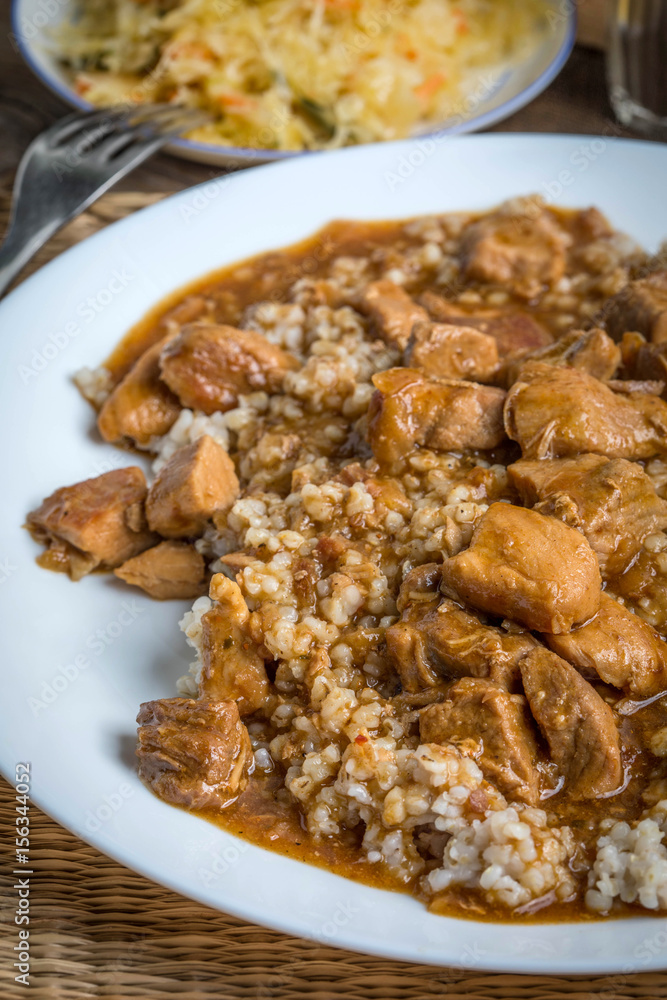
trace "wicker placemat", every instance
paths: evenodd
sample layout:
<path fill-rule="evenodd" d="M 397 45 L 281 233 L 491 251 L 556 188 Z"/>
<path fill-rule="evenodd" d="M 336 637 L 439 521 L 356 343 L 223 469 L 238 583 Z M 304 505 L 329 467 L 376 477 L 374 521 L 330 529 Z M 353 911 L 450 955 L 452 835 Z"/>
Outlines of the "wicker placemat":
<path fill-rule="evenodd" d="M 667 999 L 667 975 L 649 974 L 582 977 L 520 976 L 464 972 L 396 962 L 356 954 L 285 935 L 248 924 L 188 900 L 143 878 L 99 853 L 33 807 L 30 826 L 32 875 L 30 903 L 30 986 L 14 983 L 18 928 L 13 921 L 17 905 L 14 870 L 15 802 L 13 789 L 0 778 L 0 1000 L 26 996 L 46 1000 L 153 998 L 288 1000 L 305 997 L 311 1000 L 427 1000 L 437 997 L 459 1000 L 586 1000 Z M 54 238 L 32 267 L 36 267 L 94 231 L 160 196 L 125 193 L 108 195 Z M 0 233 L 7 217 L 7 198 L 0 193 Z"/>

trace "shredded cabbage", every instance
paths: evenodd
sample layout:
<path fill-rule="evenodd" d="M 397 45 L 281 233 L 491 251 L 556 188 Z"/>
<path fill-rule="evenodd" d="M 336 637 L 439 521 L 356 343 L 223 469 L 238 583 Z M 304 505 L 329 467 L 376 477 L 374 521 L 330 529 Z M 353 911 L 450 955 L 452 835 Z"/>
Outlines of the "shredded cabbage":
<path fill-rule="evenodd" d="M 487 95 L 506 60 L 516 57 L 546 25 L 546 10 L 541 0 L 82 0 L 70 21 L 59 30 L 58 51 L 73 73 L 76 91 L 95 105 L 168 101 L 208 110 L 215 120 L 188 133 L 195 140 L 232 146 L 284 150 L 321 149 L 409 136 L 456 116 L 468 116 Z"/>

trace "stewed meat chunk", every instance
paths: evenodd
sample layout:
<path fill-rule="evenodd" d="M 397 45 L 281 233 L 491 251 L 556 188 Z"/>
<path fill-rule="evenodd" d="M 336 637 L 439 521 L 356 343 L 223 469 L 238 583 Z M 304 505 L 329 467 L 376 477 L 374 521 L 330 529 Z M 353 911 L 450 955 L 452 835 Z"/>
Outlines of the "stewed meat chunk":
<path fill-rule="evenodd" d="M 295 358 L 270 342 L 261 334 L 232 327 L 199 322 L 187 325 L 163 348 L 160 361 L 161 377 L 180 400 L 183 406 L 201 410 L 207 414 L 229 410 L 237 404 L 238 396 L 260 390 L 272 393 L 280 389 L 286 373 L 299 367 Z"/>
<path fill-rule="evenodd" d="M 420 737 L 422 742 L 442 744 L 465 742 L 478 745 L 478 751 L 474 755 L 486 778 L 502 792 L 533 805 L 537 803 L 539 796 L 539 773 L 535 766 L 537 747 L 526 716 L 525 699 L 520 695 L 512 695 L 489 679 L 465 677 L 450 686 L 445 701 L 424 708 L 420 713 Z"/>
<path fill-rule="evenodd" d="M 641 394 L 659 396 L 663 393 L 665 382 L 661 380 L 637 379 L 614 379 L 606 382 L 606 385 L 616 393 L 628 395 L 636 397 Z"/>
<path fill-rule="evenodd" d="M 574 665 L 587 677 L 596 676 L 605 682 L 623 690 L 629 696 L 638 699 L 649 698 L 667 689 L 667 644 L 653 628 L 636 615 L 627 610 L 617 601 L 603 592 L 599 611 L 592 620 L 566 634 L 544 636 L 547 645 L 560 656 Z"/>
<path fill-rule="evenodd" d="M 517 357 L 552 343 L 553 338 L 543 326 L 528 313 L 517 309 L 507 309 L 503 310 L 479 308 L 469 311 L 431 291 L 425 291 L 420 300 L 432 319 L 442 323 L 470 327 L 490 336 L 496 341 L 499 358 Z"/>
<path fill-rule="evenodd" d="M 462 262 L 466 278 L 507 286 L 518 295 L 530 300 L 544 290 L 545 286 L 552 286 L 564 275 L 566 260 L 566 240 L 563 232 L 551 215 L 543 209 L 513 211 L 508 205 L 473 223 L 464 231 L 461 242 Z"/>
<path fill-rule="evenodd" d="M 521 445 L 524 458 L 557 458 L 589 452 L 606 455 L 610 458 L 642 459 L 667 451 L 667 404 L 656 396 L 643 393 L 619 394 L 586 372 L 568 367 L 557 367 L 541 362 L 529 362 L 521 369 L 518 379 L 508 393 L 504 411 L 506 434 Z"/>
<path fill-rule="evenodd" d="M 624 370 L 624 376 L 632 380 L 662 382 L 663 386 L 667 386 L 667 340 L 659 343 L 648 343 L 642 335 L 634 333 L 628 333 L 623 336 L 620 347 L 623 356 Z M 663 389 L 663 399 L 665 394 Z"/>
<path fill-rule="evenodd" d="M 66 571 L 74 581 L 97 568 L 112 569 L 156 543 L 158 539 L 146 525 L 144 506 L 147 490 L 144 473 L 137 467 L 127 467 L 54 491 L 35 511 L 28 515 L 26 524 L 35 540 L 47 546 L 48 550 L 42 558 L 50 568 Z"/>
<path fill-rule="evenodd" d="M 524 688 L 531 712 L 548 744 L 551 756 L 564 780 L 564 791 L 574 799 L 583 800 L 605 796 L 617 790 L 622 782 L 622 773 L 619 735 L 611 709 L 575 668 L 554 653 L 542 648 L 537 648 L 521 661 L 520 665 Z"/>
<path fill-rule="evenodd" d="M 572 367 L 583 371 L 600 380 L 612 379 L 621 362 L 621 350 L 603 330 L 595 328 L 587 331 L 573 330 L 568 332 L 556 342 L 532 352 L 510 366 L 507 375 L 507 385 L 521 377 L 521 366 L 529 360 L 556 365 Z"/>
<path fill-rule="evenodd" d="M 426 563 L 413 568 L 406 574 L 400 587 L 397 602 L 397 609 L 401 613 L 416 603 L 428 602 L 437 596 L 441 577 L 441 565 L 436 563 Z"/>
<path fill-rule="evenodd" d="M 393 514 L 398 514 L 402 516 L 409 516 L 411 512 L 411 504 L 399 481 L 389 476 L 374 476 L 356 464 L 344 468 L 340 474 L 340 480 L 347 485 L 363 481 L 366 492 L 372 497 L 374 504 L 373 511 L 355 513 L 351 515 L 350 523 L 357 527 L 364 523 L 368 528 L 379 527 L 385 524 L 387 516 Z"/>
<path fill-rule="evenodd" d="M 619 374 L 621 378 L 633 379 L 643 377 L 654 377 L 652 376 L 642 376 L 638 375 L 638 359 L 641 348 L 646 347 L 659 350 L 661 345 L 653 345 L 649 344 L 644 336 L 639 332 L 625 332 L 618 342 L 622 360 L 621 368 Z"/>
<path fill-rule="evenodd" d="M 499 367 L 498 347 L 494 338 L 471 327 L 425 322 L 415 323 L 404 356 L 405 365 L 422 369 L 429 375 L 468 379 L 483 382 L 491 382 Z"/>
<path fill-rule="evenodd" d="M 195 294 L 188 294 L 184 300 L 168 309 L 160 319 L 157 326 L 157 330 L 170 335 L 177 333 L 183 326 L 198 320 L 209 318 L 214 307 L 214 300 L 203 295 Z"/>
<path fill-rule="evenodd" d="M 592 206 L 585 209 L 578 210 L 569 214 L 569 228 L 573 235 L 575 242 L 571 248 L 571 254 L 576 255 L 580 252 L 586 253 L 591 242 L 609 238 L 614 236 L 614 231 L 608 220 L 597 207 Z"/>
<path fill-rule="evenodd" d="M 247 785 L 248 777 L 254 768 L 254 761 L 247 729 L 240 719 L 236 704 L 232 701 L 199 701 L 183 698 L 172 698 L 142 703 L 137 719 L 139 724 L 137 753 L 139 776 L 165 801 L 195 809 L 221 809 L 231 805 Z"/>
<path fill-rule="evenodd" d="M 610 334 L 619 341 L 624 333 L 631 331 L 643 334 L 647 340 L 656 343 L 667 340 L 667 271 L 663 270 L 644 278 L 630 282 L 611 300 L 606 311 L 606 324 Z"/>
<path fill-rule="evenodd" d="M 146 513 L 150 527 L 166 538 L 180 538 L 200 535 L 212 514 L 228 509 L 237 497 L 240 489 L 233 462 L 226 451 L 208 435 L 204 435 L 190 445 L 180 448 L 162 468 L 149 491 L 146 503 Z"/>
<path fill-rule="evenodd" d="M 667 634 L 667 623 L 663 612 L 659 611 L 664 606 L 665 582 L 662 566 L 664 566 L 663 551 L 649 551 L 646 547 L 642 547 L 625 572 L 614 581 L 614 592 L 628 602 L 629 606 L 637 608 L 641 614 L 644 609 L 648 609 L 648 615 Z"/>
<path fill-rule="evenodd" d="M 400 678 L 402 689 L 413 694 L 425 688 L 438 686 L 439 675 L 433 662 L 428 642 L 430 620 L 437 611 L 440 601 L 436 597 L 420 605 L 423 628 L 419 629 L 409 620 L 414 616 L 409 613 L 403 615 L 399 622 L 389 627 L 385 634 L 387 653 Z"/>
<path fill-rule="evenodd" d="M 503 442 L 502 411 L 505 395 L 501 389 L 464 381 L 428 377 L 417 369 L 395 368 L 372 376 L 376 391 L 369 406 L 368 439 L 375 456 L 382 465 L 391 466 L 399 462 L 418 447 L 442 450 L 491 449 Z"/>
<path fill-rule="evenodd" d="M 199 697 L 217 700 L 234 700 L 238 705 L 240 715 L 247 715 L 265 706 L 270 694 L 270 687 L 261 650 L 251 636 L 248 608 L 238 585 L 221 574 L 215 574 L 211 580 L 210 595 L 214 602 L 213 607 L 202 616 L 202 635 L 201 646 L 202 668 L 199 683 Z"/>
<path fill-rule="evenodd" d="M 114 571 L 115 575 L 129 584 L 139 587 L 152 597 L 159 600 L 177 599 L 190 600 L 203 595 L 206 590 L 206 566 L 202 556 L 191 544 L 175 541 L 164 541 L 154 547 L 149 549 L 127 561 Z"/>
<path fill-rule="evenodd" d="M 597 559 L 583 535 L 555 519 L 527 509 L 499 502 L 491 505 L 476 526 L 468 549 L 446 560 L 443 565 L 441 589 L 446 595 L 483 611 L 521 623 L 528 629 L 556 633 L 568 632 L 574 625 L 590 619 L 599 609 L 601 580 Z"/>
<path fill-rule="evenodd" d="M 451 600 L 434 598 L 429 602 L 416 602 L 407 606 L 398 622 L 387 629 L 386 635 L 387 651 L 400 677 L 405 690 L 415 692 L 424 687 L 437 685 L 442 677 L 453 678 L 464 676 L 485 677 L 508 689 L 513 688 L 518 676 L 518 661 L 537 644 L 527 632 L 508 632 L 504 629 L 486 624 Z"/>
<path fill-rule="evenodd" d="M 598 557 L 603 578 L 614 578 L 623 572 L 641 549 L 643 540 L 649 535 L 667 528 L 667 501 L 659 497 L 650 478 L 638 464 L 622 459 L 607 460 L 603 455 L 586 454 L 573 458 L 546 460 L 522 460 L 508 467 L 509 478 L 524 503 L 534 507 L 542 513 L 552 515 L 583 532 Z"/>
<path fill-rule="evenodd" d="M 165 435 L 175 422 L 181 411 L 181 405 L 178 399 L 161 379 L 159 361 L 162 350 L 170 338 L 165 337 L 151 347 L 139 358 L 103 404 L 98 417 L 98 428 L 103 438 L 111 443 L 128 439 L 141 447 L 147 446 L 152 438 Z"/>
<path fill-rule="evenodd" d="M 370 318 L 372 331 L 388 344 L 401 350 L 407 346 L 414 323 L 428 320 L 428 315 L 425 309 L 416 303 L 401 286 L 389 280 L 384 279 L 369 283 L 364 289 L 357 304 L 360 311 Z"/>

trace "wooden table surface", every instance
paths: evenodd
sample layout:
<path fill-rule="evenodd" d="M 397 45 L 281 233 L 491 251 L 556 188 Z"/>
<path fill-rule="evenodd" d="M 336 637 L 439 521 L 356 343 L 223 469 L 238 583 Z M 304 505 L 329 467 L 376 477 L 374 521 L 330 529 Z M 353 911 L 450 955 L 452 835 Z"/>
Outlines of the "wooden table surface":
<path fill-rule="evenodd" d="M 43 816 L 36 828 L 36 853 L 41 873 L 39 902 L 42 913 L 36 954 L 37 974 L 26 993 L 43 1000 L 85 997 L 127 998 L 131 997 L 228 998 L 254 997 L 367 998 L 413 1000 L 440 996 L 514 1000 L 604 997 L 609 1000 L 667 997 L 667 977 L 643 973 L 606 978 L 478 976 L 369 959 L 260 930 L 185 900 L 114 864 Z M 503 132 L 567 132 L 581 134 L 630 135 L 614 123 L 605 90 L 603 54 L 591 49 L 577 47 L 560 77 L 534 102 L 492 130 Z M 7 0 L 0 0 L 0 185 L 9 178 L 30 139 L 68 109 L 32 76 L 11 44 Z M 118 187 L 129 191 L 170 192 L 217 176 L 218 170 L 160 155 L 136 171 Z M 0 997 L 18 997 L 26 991 L 13 983 L 11 950 L 15 937 L 11 914 L 0 901 L 0 923 L 7 918 L 0 935 Z M 0 809 L 8 844 L 13 798 L 9 787 L 2 781 Z M 577 0 L 587 14 L 601 0 Z M 584 17 L 588 33 L 592 18 Z"/>

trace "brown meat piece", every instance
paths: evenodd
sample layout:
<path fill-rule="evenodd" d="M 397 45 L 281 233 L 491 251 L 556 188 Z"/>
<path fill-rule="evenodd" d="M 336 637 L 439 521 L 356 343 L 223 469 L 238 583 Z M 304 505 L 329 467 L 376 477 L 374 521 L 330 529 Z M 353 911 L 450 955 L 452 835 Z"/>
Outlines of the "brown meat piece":
<path fill-rule="evenodd" d="M 509 367 L 507 384 L 513 383 L 520 375 L 521 367 L 527 360 L 543 362 L 548 364 L 572 367 L 583 371 L 600 380 L 612 379 L 621 362 L 621 350 L 607 335 L 603 330 L 595 328 L 587 331 L 575 330 L 569 331 L 557 341 L 528 355 Z"/>
<path fill-rule="evenodd" d="M 614 592 L 628 602 L 640 615 L 655 616 L 656 624 L 661 624 L 664 619 L 665 583 L 662 567 L 663 561 L 662 552 L 649 552 L 643 547 L 625 572 L 614 581 Z"/>
<path fill-rule="evenodd" d="M 667 384 L 667 341 L 656 344 L 648 344 L 641 335 L 629 333 L 624 335 L 621 345 L 625 369 L 624 375 L 632 380 L 662 382 L 664 388 Z"/>
<path fill-rule="evenodd" d="M 519 660 L 537 644 L 527 632 L 508 632 L 501 628 L 483 624 L 478 618 L 451 600 L 436 598 L 430 600 L 410 603 L 404 610 L 400 621 L 389 627 L 385 634 L 388 654 L 400 677 L 404 690 L 411 692 L 437 685 L 442 677 L 451 678 L 466 676 L 490 678 L 501 687 L 512 688 L 517 678 Z"/>
<path fill-rule="evenodd" d="M 413 325 L 411 337 L 404 354 L 404 363 L 409 366 L 422 369 L 429 375 L 468 379 L 481 382 L 490 382 L 499 368 L 498 348 L 494 338 L 471 327 L 425 322 L 420 322 Z"/>
<path fill-rule="evenodd" d="M 441 565 L 436 563 L 427 563 L 413 568 L 406 575 L 401 584 L 397 601 L 397 609 L 401 613 L 413 604 L 431 600 L 437 596 L 441 577 Z"/>
<path fill-rule="evenodd" d="M 188 325 L 163 348 L 160 361 L 161 377 L 180 400 L 183 406 L 200 410 L 207 414 L 232 409 L 236 404 L 240 395 L 262 390 L 271 393 L 279 391 L 286 373 L 299 367 L 295 358 L 270 342 L 259 333 L 237 329 L 233 327 L 199 322 Z"/>
<path fill-rule="evenodd" d="M 659 345 L 647 345 L 646 339 L 642 334 L 635 332 L 626 332 L 619 341 L 619 348 L 621 352 L 622 360 L 621 368 L 619 373 L 621 378 L 633 379 L 639 377 L 643 377 L 637 375 L 637 360 L 640 349 L 644 346 L 650 346 L 659 350 Z"/>
<path fill-rule="evenodd" d="M 443 681 L 441 684 L 412 693 L 402 690 L 391 698 L 390 702 L 397 716 L 406 729 L 411 728 L 415 720 L 415 712 L 425 707 L 442 701 L 452 683 Z"/>
<path fill-rule="evenodd" d="M 139 776 L 165 801 L 193 809 L 219 810 L 232 804 L 247 785 L 248 776 L 254 769 L 253 754 L 247 729 L 240 720 L 237 706 L 231 701 L 198 701 L 182 698 L 172 698 L 142 703 L 137 720 L 139 724 L 137 753 Z"/>
<path fill-rule="evenodd" d="M 115 568 L 155 543 L 158 539 L 146 526 L 144 515 L 144 503 L 146 496 L 146 483 L 144 474 L 139 467 L 130 467 L 110 472 L 74 485 L 60 488 L 44 500 L 40 507 L 28 515 L 26 525 L 35 540 L 49 547 L 43 558 L 46 565 L 66 571 L 74 581 L 96 568 L 107 569 Z"/>
<path fill-rule="evenodd" d="M 164 329 L 171 333 L 175 332 L 185 325 L 199 319 L 213 307 L 214 301 L 207 299 L 201 295 L 195 294 L 188 296 L 170 309 L 160 318 L 159 328 Z"/>
<path fill-rule="evenodd" d="M 597 379 L 577 369 L 530 361 L 522 368 L 518 379 L 508 393 L 504 411 L 506 434 L 521 445 L 524 458 L 555 458 L 584 453 L 604 454 L 611 458 L 643 459 L 667 450 L 667 404 L 655 396 L 642 393 L 617 394 Z"/>
<path fill-rule="evenodd" d="M 423 629 L 417 628 L 410 620 L 414 615 L 404 614 L 400 621 L 389 627 L 385 634 L 387 653 L 399 676 L 403 690 L 412 693 L 417 692 L 424 688 L 440 686 L 440 679 L 435 667 L 431 662 L 431 652 L 427 642 L 430 619 L 436 614 L 440 601 L 435 597 L 421 604 L 420 609 L 423 622 Z"/>
<path fill-rule="evenodd" d="M 449 689 L 446 700 L 423 709 L 420 713 L 420 738 L 423 743 L 447 744 L 473 740 L 480 745 L 481 752 L 475 758 L 487 780 L 497 787 L 502 793 L 535 805 L 539 798 L 539 774 L 534 763 L 537 756 L 537 746 L 526 717 L 525 700 L 521 695 L 512 695 L 488 679 L 465 677 L 458 681 Z"/>
<path fill-rule="evenodd" d="M 206 593 L 206 567 L 203 557 L 193 546 L 186 543 L 174 541 L 165 541 L 129 560 L 114 571 L 115 575 L 130 585 L 138 586 L 155 599 L 162 600 L 174 599 L 191 600 Z"/>
<path fill-rule="evenodd" d="M 663 270 L 642 279 L 630 282 L 610 301 L 606 310 L 606 325 L 611 336 L 618 340 L 628 331 L 640 332 L 649 341 L 657 343 L 667 340 L 667 271 Z"/>
<path fill-rule="evenodd" d="M 420 300 L 427 310 L 432 319 L 442 323 L 470 327 L 495 338 L 500 358 L 517 357 L 526 353 L 551 344 L 553 339 L 546 329 L 529 314 L 517 309 L 504 310 L 479 308 L 472 312 L 467 311 L 457 304 L 450 302 L 433 292 L 427 291 L 422 295 Z"/>
<path fill-rule="evenodd" d="M 411 298 L 403 288 L 389 280 L 383 279 L 368 284 L 363 290 L 357 304 L 359 310 L 370 318 L 373 332 L 387 343 L 402 350 L 407 346 L 413 326 L 416 322 L 429 320 L 427 312 Z"/>
<path fill-rule="evenodd" d="M 521 661 L 520 666 L 526 695 L 532 713 L 549 746 L 551 756 L 564 779 L 566 793 L 576 799 L 583 800 L 605 796 L 619 789 L 623 777 L 621 763 L 618 732 L 611 709 L 575 668 L 554 653 L 542 648 L 537 648 Z"/>
<path fill-rule="evenodd" d="M 555 284 L 564 274 L 566 261 L 566 239 L 556 221 L 547 211 L 514 213 L 505 208 L 484 217 L 466 228 L 461 239 L 461 255 L 464 276 L 468 279 L 494 283 L 510 288 L 515 294 L 531 300 L 548 286 Z"/>
<path fill-rule="evenodd" d="M 649 698 L 667 689 L 667 644 L 652 627 L 603 592 L 599 611 L 591 621 L 565 635 L 548 635 L 544 637 L 547 644 L 554 652 L 574 665 L 587 677 L 596 676 L 605 682 L 623 690 L 628 696 L 639 699 Z"/>
<path fill-rule="evenodd" d="M 584 248 L 590 242 L 615 236 L 614 231 L 606 217 L 595 206 L 572 213 L 568 219 L 568 229 L 573 233 L 575 244 L 572 249 L 574 253 L 578 249 L 577 244 L 584 244 Z"/>
<path fill-rule="evenodd" d="M 616 380 L 608 380 L 605 384 L 613 391 L 618 394 L 627 395 L 635 397 L 639 394 L 659 396 L 663 393 L 665 382 L 656 380 L 631 380 L 627 379 L 623 380 L 618 379 Z"/>
<path fill-rule="evenodd" d="M 368 440 L 375 456 L 381 464 L 389 466 L 399 462 L 417 447 L 441 450 L 491 449 L 503 442 L 502 411 L 505 395 L 501 389 L 464 381 L 429 378 L 416 369 L 396 368 L 372 376 L 376 390 L 369 407 Z"/>
<path fill-rule="evenodd" d="M 583 532 L 598 557 L 603 578 L 612 579 L 623 572 L 640 551 L 644 540 L 648 535 L 667 528 L 667 502 L 658 496 L 652 482 L 640 465 L 621 459 L 607 460 L 604 456 L 586 454 L 575 458 L 546 460 L 522 460 L 508 467 L 509 478 L 524 504 L 535 507 L 542 513 L 556 517 Z"/>
<path fill-rule="evenodd" d="M 179 330 L 181 326 L 203 316 L 214 303 L 197 295 L 191 295 L 165 312 L 150 330 L 142 331 L 141 337 L 135 337 L 131 334 L 119 343 L 105 363 L 111 371 L 115 384 L 127 375 L 130 370 L 145 353 L 158 342 L 164 343 Z"/>
<path fill-rule="evenodd" d="M 146 351 L 135 363 L 119 384 L 114 389 L 103 405 L 98 416 L 98 428 L 103 438 L 110 442 L 118 442 L 126 438 L 141 446 L 145 446 L 155 437 L 165 435 L 175 422 L 181 411 L 181 403 L 160 378 L 159 358 L 162 350 L 169 338 L 165 337 Z"/>
<path fill-rule="evenodd" d="M 388 513 L 395 512 L 408 519 L 412 516 L 414 508 L 399 481 L 392 477 L 374 476 L 355 462 L 342 469 L 334 479 L 350 486 L 358 482 L 363 482 L 366 490 L 374 500 L 373 510 L 352 514 L 349 518 L 349 525 L 356 529 L 363 527 L 384 529 Z"/>
<path fill-rule="evenodd" d="M 147 519 L 151 528 L 166 538 L 196 537 L 202 533 L 207 522 L 215 512 L 227 510 L 238 496 L 240 488 L 233 463 L 226 451 L 208 435 L 204 435 L 192 444 L 179 449 L 159 472 L 148 493 L 146 504 Z"/>
<path fill-rule="evenodd" d="M 249 627 L 249 612 L 239 586 L 221 574 L 215 574 L 211 580 L 210 595 L 215 603 L 211 609 L 202 616 L 202 639 L 201 648 L 202 670 L 199 686 L 199 697 L 217 700 L 233 700 L 237 703 L 241 716 L 246 715 L 266 706 L 270 695 L 270 688 L 261 651 L 251 637 Z"/>
<path fill-rule="evenodd" d="M 528 629 L 556 633 L 567 632 L 575 625 L 590 619 L 599 609 L 601 586 L 600 571 L 596 557 L 583 535 L 555 519 L 525 508 L 498 502 L 489 507 L 475 528 L 469 548 L 443 562 L 441 590 L 448 596 L 486 612 L 521 623 Z"/>

